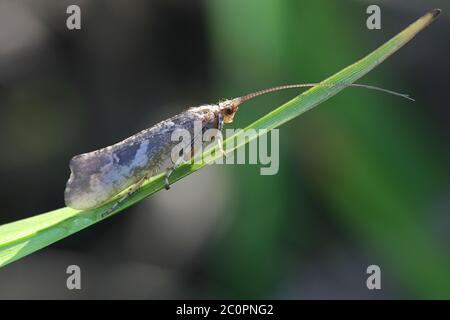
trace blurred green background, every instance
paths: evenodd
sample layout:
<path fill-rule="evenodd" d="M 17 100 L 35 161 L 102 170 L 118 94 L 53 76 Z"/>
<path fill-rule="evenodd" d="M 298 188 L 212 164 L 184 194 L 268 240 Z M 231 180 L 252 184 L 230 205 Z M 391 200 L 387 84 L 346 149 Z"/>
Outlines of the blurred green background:
<path fill-rule="evenodd" d="M 191 106 L 237 96 L 254 90 L 281 84 L 319 81 L 359 59 L 435 6 L 444 9 L 439 20 L 360 82 L 409 93 L 416 103 L 372 91 L 350 88 L 280 129 L 280 170 L 276 176 L 260 176 L 258 165 L 210 166 L 124 212 L 0 270 L 0 298 L 252 298 L 307 299 L 450 298 L 450 126 L 449 99 L 446 86 L 450 85 L 449 1 L 216 0 L 206 1 L 117 1 L 0 0 L 0 178 L 2 206 L 0 224 L 5 223 L 64 206 L 63 191 L 69 174 L 68 163 L 71 156 L 109 145 Z M 240 129 L 297 94 L 293 91 L 271 94 L 248 103 L 238 114 L 233 126 Z M 66 266 L 77 263 L 82 269 L 82 291 L 66 290 Z M 82 12 L 82 31 L 68 31 L 65 25 L 67 5 L 78 4 Z M 381 6 L 382 30 L 366 29 L 366 7 L 372 3 Z M 381 267 L 382 290 L 368 291 L 366 268 L 373 263 Z"/>

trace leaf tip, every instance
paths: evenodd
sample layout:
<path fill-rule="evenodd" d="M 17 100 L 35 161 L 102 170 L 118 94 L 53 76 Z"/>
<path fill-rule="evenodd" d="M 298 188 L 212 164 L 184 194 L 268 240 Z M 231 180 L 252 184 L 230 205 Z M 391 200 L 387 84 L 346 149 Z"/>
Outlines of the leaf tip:
<path fill-rule="evenodd" d="M 432 15 L 434 19 L 436 18 L 441 14 L 442 10 L 438 8 L 436 8 L 432 10 L 428 13 Z"/>

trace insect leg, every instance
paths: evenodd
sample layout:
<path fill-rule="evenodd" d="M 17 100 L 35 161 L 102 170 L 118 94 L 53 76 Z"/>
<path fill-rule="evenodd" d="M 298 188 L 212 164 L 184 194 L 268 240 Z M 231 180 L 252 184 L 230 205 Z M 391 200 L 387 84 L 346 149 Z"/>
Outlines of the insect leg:
<path fill-rule="evenodd" d="M 179 167 L 183 162 L 183 157 L 180 157 L 175 164 L 171 167 L 167 169 L 165 177 L 165 189 L 168 190 L 170 189 L 170 184 L 169 179 L 172 174 L 178 166 Z M 191 153 L 191 158 L 194 158 L 195 155 L 194 152 L 195 151 L 194 146 L 196 139 L 202 136 L 204 132 L 205 128 L 206 127 L 203 127 L 201 133 L 194 137 L 191 141 L 190 146 L 192 154 Z M 217 122 L 217 128 L 220 132 L 222 130 L 224 122 L 223 117 L 221 113 L 218 114 Z M 222 144 L 222 140 L 220 137 L 217 139 L 219 146 L 219 150 L 223 156 L 225 153 Z"/>
<path fill-rule="evenodd" d="M 170 184 L 169 179 L 172 174 L 184 161 L 184 154 L 178 158 L 174 165 L 170 167 L 166 170 L 165 179 L 165 189 L 168 190 L 170 189 Z M 191 160 L 194 156 L 194 148 L 195 140 L 200 136 L 202 136 L 199 134 L 191 140 L 190 145 L 188 152 L 191 152 Z M 202 129 L 202 133 L 203 135 L 203 131 Z"/>
<path fill-rule="evenodd" d="M 137 192 L 142 185 L 149 177 L 149 175 L 145 175 L 133 185 L 128 189 L 127 193 L 116 201 L 108 210 L 103 213 L 102 214 L 102 219 L 110 214 L 116 209 L 126 200 L 130 197 Z"/>
<path fill-rule="evenodd" d="M 174 165 L 170 167 L 166 170 L 165 181 L 165 189 L 168 190 L 170 189 L 170 184 L 169 179 L 172 174 L 183 162 L 184 154 L 178 158 Z M 194 155 L 195 147 L 194 149 L 195 142 L 198 138 L 203 136 L 204 131 L 205 127 L 202 127 L 201 133 L 200 133 L 193 137 L 193 138 L 190 142 L 190 146 L 189 146 L 191 154 L 191 159 L 194 158 L 195 154 Z"/>
<path fill-rule="evenodd" d="M 217 140 L 219 151 L 220 151 L 222 156 L 226 155 L 223 149 L 223 143 L 222 138 L 221 136 L 217 138 Z M 218 116 L 218 130 L 221 131 L 222 131 L 223 126 L 224 122 L 223 117 L 221 113 L 219 113 Z"/>
<path fill-rule="evenodd" d="M 223 117 L 221 113 L 218 113 L 218 128 L 216 128 L 220 131 L 222 131 L 223 126 L 224 122 L 224 121 Z"/>
<path fill-rule="evenodd" d="M 165 179 L 165 189 L 168 190 L 170 189 L 170 185 L 169 178 L 175 170 L 183 161 L 183 157 L 180 157 L 175 164 L 171 167 L 170 167 L 166 170 Z"/>

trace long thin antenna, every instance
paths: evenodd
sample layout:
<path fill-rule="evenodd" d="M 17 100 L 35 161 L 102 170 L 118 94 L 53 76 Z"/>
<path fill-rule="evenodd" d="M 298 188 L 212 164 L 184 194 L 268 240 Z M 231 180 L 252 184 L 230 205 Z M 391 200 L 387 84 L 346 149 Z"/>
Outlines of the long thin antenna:
<path fill-rule="evenodd" d="M 363 84 L 345 83 L 332 84 L 314 83 L 309 83 L 307 84 L 294 84 L 278 86 L 265 89 L 250 93 L 240 97 L 233 99 L 233 106 L 236 108 L 241 104 L 256 97 L 269 93 L 282 90 L 295 88 L 314 87 L 318 86 L 319 87 L 360 87 L 368 89 L 373 90 L 384 92 L 398 96 L 412 101 L 416 101 L 407 94 L 404 94 L 393 91 L 379 87 L 368 85 Z"/>

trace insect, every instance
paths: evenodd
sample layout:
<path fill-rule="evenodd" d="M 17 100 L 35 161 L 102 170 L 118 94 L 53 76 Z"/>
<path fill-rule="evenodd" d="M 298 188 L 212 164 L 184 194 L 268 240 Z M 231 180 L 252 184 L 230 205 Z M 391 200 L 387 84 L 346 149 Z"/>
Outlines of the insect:
<path fill-rule="evenodd" d="M 171 156 L 171 150 L 178 142 L 171 139 L 172 133 L 178 129 L 188 130 L 193 137 L 194 121 L 201 121 L 203 131 L 212 128 L 222 130 L 224 124 L 232 123 L 235 115 L 241 104 L 256 97 L 272 92 L 287 89 L 320 86 L 346 86 L 361 87 L 385 92 L 413 100 L 407 95 L 381 88 L 362 84 L 328 84 L 313 83 L 309 84 L 297 84 L 278 86 L 250 93 L 246 95 L 214 104 L 208 104 L 190 108 L 183 112 L 157 124 L 113 145 L 94 151 L 74 156 L 70 162 L 71 174 L 65 189 L 65 202 L 68 207 L 82 210 L 98 207 L 108 202 L 115 196 L 128 188 L 127 193 L 117 200 L 104 215 L 108 214 L 139 189 L 148 178 L 166 170 L 165 181 L 166 190 L 170 187 L 169 178 L 172 173 L 182 162 L 184 157 L 180 157 L 178 161 L 173 162 Z M 197 137 L 195 135 L 191 142 L 192 145 Z"/>

